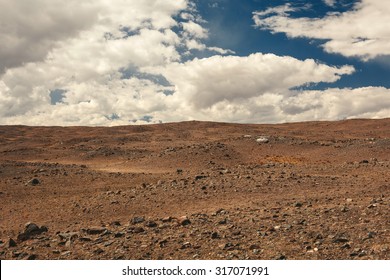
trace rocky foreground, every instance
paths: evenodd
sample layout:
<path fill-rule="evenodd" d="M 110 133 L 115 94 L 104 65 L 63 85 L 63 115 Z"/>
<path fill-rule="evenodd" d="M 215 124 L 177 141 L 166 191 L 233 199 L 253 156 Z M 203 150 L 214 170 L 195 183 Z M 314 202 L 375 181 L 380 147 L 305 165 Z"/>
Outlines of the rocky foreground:
<path fill-rule="evenodd" d="M 390 119 L 378 120 L 354 120 L 335 122 L 318 122 L 272 125 L 246 125 L 198 122 L 105 128 L 0 126 L 0 259 L 386 259 L 390 258 Z"/>

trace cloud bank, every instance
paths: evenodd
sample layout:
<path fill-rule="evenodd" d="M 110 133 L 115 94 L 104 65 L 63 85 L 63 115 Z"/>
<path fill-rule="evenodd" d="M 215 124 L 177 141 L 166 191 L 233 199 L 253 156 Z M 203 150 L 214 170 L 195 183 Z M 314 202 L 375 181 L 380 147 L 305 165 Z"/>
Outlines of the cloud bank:
<path fill-rule="evenodd" d="M 290 121 L 329 120 L 353 117 L 382 118 L 390 116 L 389 108 L 390 90 L 385 88 L 333 89 L 322 91 L 308 91 L 307 86 L 319 83 L 332 84 L 344 76 L 353 74 L 355 70 L 352 66 L 330 66 L 311 59 L 299 60 L 292 57 L 258 53 L 245 56 L 237 56 L 230 50 L 207 44 L 209 33 L 194 4 L 186 0 L 150 0 L 140 1 L 110 0 L 80 1 L 38 0 L 32 4 L 22 0 L 8 1 L 0 0 L 0 39 L 4 47 L 0 48 L 0 124 L 53 125 L 120 125 L 189 120 L 193 119 L 232 122 L 264 122 L 273 123 Z M 291 7 L 275 7 L 271 14 L 281 18 L 292 11 Z M 194 52 L 204 52 L 205 59 L 194 58 Z M 271 9 L 258 16 L 269 18 Z"/>
<path fill-rule="evenodd" d="M 390 55 L 390 30 L 386 23 L 390 21 L 390 6 L 387 1 L 379 0 L 364 0 L 357 1 L 352 10 L 342 13 L 329 13 L 322 18 L 311 18 L 301 17 L 295 18 L 289 15 L 300 9 L 289 4 L 264 11 L 259 11 L 255 12 L 253 17 L 256 26 L 262 29 L 266 29 L 276 33 L 284 33 L 291 38 L 307 38 L 327 40 L 322 46 L 326 52 L 333 53 L 337 53 L 347 57 L 358 57 L 364 60 L 372 59 L 381 56 Z M 327 5 L 332 6 L 336 5 L 338 1 L 323 0 Z"/>

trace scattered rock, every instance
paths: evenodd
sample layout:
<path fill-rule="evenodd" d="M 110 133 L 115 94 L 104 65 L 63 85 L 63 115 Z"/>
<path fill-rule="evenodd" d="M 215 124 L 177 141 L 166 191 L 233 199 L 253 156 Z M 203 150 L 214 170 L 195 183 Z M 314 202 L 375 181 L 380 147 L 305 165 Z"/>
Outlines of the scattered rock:
<path fill-rule="evenodd" d="M 221 249 L 229 251 L 233 250 L 239 247 L 237 246 L 239 245 L 236 245 L 232 243 L 228 242 L 229 243 L 225 243 L 219 246 Z"/>
<path fill-rule="evenodd" d="M 278 255 L 275 259 L 276 260 L 287 260 L 287 257 L 286 256 L 281 254 L 282 255 Z"/>
<path fill-rule="evenodd" d="M 162 218 L 161 220 L 163 223 L 167 223 L 172 222 L 173 218 L 171 217 L 164 217 L 166 218 Z"/>
<path fill-rule="evenodd" d="M 17 245 L 17 243 L 11 238 L 10 237 L 8 244 L 9 247 L 16 247 Z"/>
<path fill-rule="evenodd" d="M 35 186 L 40 184 L 40 180 L 36 178 L 34 178 L 32 179 L 25 184 L 26 185 L 28 185 Z"/>
<path fill-rule="evenodd" d="M 39 257 L 35 254 L 32 254 L 28 256 L 27 259 L 28 260 L 35 260 Z"/>
<path fill-rule="evenodd" d="M 256 244 L 251 244 L 253 245 L 250 245 L 249 249 L 252 250 L 256 250 L 260 249 L 260 246 Z"/>
<path fill-rule="evenodd" d="M 269 138 L 265 136 L 261 136 L 257 138 L 256 141 L 258 143 L 267 143 L 269 142 Z"/>
<path fill-rule="evenodd" d="M 345 243 L 350 241 L 349 239 L 343 236 L 335 236 L 332 241 L 334 243 Z"/>
<path fill-rule="evenodd" d="M 96 235 L 104 233 L 108 230 L 107 229 L 103 227 L 91 227 L 93 228 L 83 229 L 83 231 L 84 231 L 88 234 L 92 235 Z"/>
<path fill-rule="evenodd" d="M 115 233 L 114 237 L 116 238 L 120 238 L 124 236 L 126 234 L 123 232 L 119 232 Z"/>
<path fill-rule="evenodd" d="M 303 206 L 303 203 L 299 202 L 297 202 L 294 204 L 294 208 L 295 207 L 299 208 Z"/>
<path fill-rule="evenodd" d="M 88 237 L 80 237 L 79 240 L 83 242 L 88 242 L 92 241 L 92 239 Z"/>
<path fill-rule="evenodd" d="M 195 177 L 195 181 L 197 181 L 208 177 L 209 176 L 203 175 L 198 175 L 196 176 Z"/>
<path fill-rule="evenodd" d="M 183 243 L 181 247 L 179 248 L 181 249 L 185 249 L 193 247 L 192 246 L 190 242 L 186 242 L 184 243 Z"/>
<path fill-rule="evenodd" d="M 216 232 L 214 232 L 211 234 L 211 238 L 214 239 L 219 239 L 220 237 L 218 233 Z"/>
<path fill-rule="evenodd" d="M 179 218 L 178 219 L 178 223 L 183 226 L 187 226 L 187 225 L 191 224 L 191 222 L 188 218 L 187 216 L 183 216 Z"/>
<path fill-rule="evenodd" d="M 79 232 L 71 232 L 67 233 L 58 233 L 58 236 L 63 240 L 72 240 L 78 237 L 79 236 Z"/>
<path fill-rule="evenodd" d="M 99 248 L 95 250 L 94 253 L 97 254 L 101 254 L 105 251 L 103 249 Z"/>
<path fill-rule="evenodd" d="M 147 227 L 153 228 L 158 226 L 156 222 L 152 221 L 147 221 L 145 224 L 146 228 Z"/>
<path fill-rule="evenodd" d="M 136 234 L 145 232 L 145 229 L 141 227 L 131 227 L 127 230 L 131 233 L 135 233 Z"/>
<path fill-rule="evenodd" d="M 47 232 L 48 230 L 46 226 L 42 226 L 40 227 L 37 225 L 33 223 L 30 222 L 25 225 L 25 230 L 24 232 L 19 234 L 17 238 L 18 241 L 25 241 L 29 239 L 33 236 L 41 234 L 44 232 Z"/>
<path fill-rule="evenodd" d="M 131 220 L 131 224 L 137 224 L 142 223 L 146 220 L 145 219 L 144 217 L 133 217 Z"/>

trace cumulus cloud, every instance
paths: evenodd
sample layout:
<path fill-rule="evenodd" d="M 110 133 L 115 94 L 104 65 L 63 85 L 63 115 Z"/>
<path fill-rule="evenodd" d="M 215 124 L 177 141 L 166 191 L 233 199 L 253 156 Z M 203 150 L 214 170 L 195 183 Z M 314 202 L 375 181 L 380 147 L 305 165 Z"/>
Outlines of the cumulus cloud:
<path fill-rule="evenodd" d="M 165 122 L 196 119 L 201 120 L 240 122 L 276 122 L 318 119 L 337 119 L 341 117 L 389 117 L 389 90 L 384 88 L 344 89 L 331 89 L 324 91 L 305 91 L 307 85 L 319 83 L 333 83 L 343 76 L 353 74 L 354 68 L 350 66 L 329 66 L 311 59 L 299 60 L 291 57 L 257 53 L 247 56 L 232 56 L 233 51 L 207 45 L 208 30 L 203 27 L 204 22 L 197 12 L 195 5 L 186 0 L 150 0 L 140 1 L 112 0 L 78 1 L 40 0 L 34 1 L 35 5 L 23 0 L 7 1 L 0 0 L 1 7 L 0 12 L 0 37 L 2 44 L 0 51 L 0 124 L 52 125 L 123 125 L 131 123 Z M 192 49 L 223 54 L 199 59 L 190 59 L 188 55 Z M 287 14 L 294 8 L 286 7 L 266 11 L 270 14 Z"/>
<path fill-rule="evenodd" d="M 43 60 L 49 51 L 55 47 L 57 42 L 77 35 L 80 31 L 91 27 L 98 19 L 99 7 L 91 1 L 84 1 L 82 2 L 74 0 L 65 1 L 55 0 L 50 1 L 44 0 L 37 0 L 33 2 L 18 0 L 14 1 L 0 0 L 0 40 L 1 44 L 0 53 L 0 74 L 7 68 L 19 66 L 25 63 Z M 59 6 L 61 6 L 61 12 L 57 11 Z"/>
<path fill-rule="evenodd" d="M 338 53 L 348 57 L 358 57 L 364 60 L 372 59 L 379 56 L 390 55 L 390 31 L 386 23 L 390 21 L 390 6 L 386 1 L 378 0 L 363 0 L 357 2 L 351 10 L 343 13 L 329 13 L 322 18 L 298 18 L 292 17 L 289 15 L 297 9 L 289 5 L 281 6 L 263 11 L 255 12 L 253 18 L 256 24 L 259 28 L 271 30 L 273 32 L 278 32 L 285 33 L 288 37 L 295 38 L 304 37 L 309 38 L 327 40 L 322 46 L 326 52 L 333 53 Z M 324 1 L 330 5 L 335 4 L 335 1 Z"/>
<path fill-rule="evenodd" d="M 271 54 L 265 54 L 257 53 L 246 57 L 230 56 L 215 56 L 203 59 L 196 59 L 183 63 L 172 63 L 168 65 L 163 69 L 155 68 L 162 73 L 171 84 L 175 85 L 177 94 L 183 98 L 183 101 L 198 109 L 207 108 L 221 101 L 236 101 L 262 95 L 266 93 L 285 93 L 291 88 L 312 83 L 327 82 L 335 82 L 343 75 L 353 73 L 354 68 L 349 66 L 339 68 L 317 63 L 310 59 L 303 61 L 298 60 L 291 57 L 282 57 Z"/>
<path fill-rule="evenodd" d="M 69 114 L 84 101 L 75 99 L 68 100 L 70 96 L 85 94 L 84 100 L 93 100 L 88 104 L 103 102 L 114 84 L 126 88 L 129 95 L 140 90 L 136 83 L 125 84 L 122 80 L 122 70 L 130 66 L 135 68 L 149 66 L 164 65 L 173 61 L 181 60 L 179 49 L 185 48 L 189 39 L 185 34 L 191 32 L 193 41 L 200 40 L 201 34 L 207 34 L 200 25 L 193 22 L 179 32 L 174 32 L 172 29 L 186 26 L 184 22 L 178 22 L 175 18 L 181 11 L 194 15 L 192 20 L 200 20 L 193 6 L 186 0 L 160 1 L 156 0 L 136 1 L 114 0 L 79 1 L 39 0 L 32 3 L 21 0 L 9 1 L 0 0 L 1 6 L 5 8 L 0 9 L 0 37 L 2 44 L 0 51 L 0 119 L 9 118 L 21 115 L 34 114 L 52 110 L 50 96 L 51 92 L 58 90 L 62 92 L 63 99 L 69 101 L 65 104 Z M 81 119 L 81 123 L 88 124 L 87 110 Z M 96 107 L 97 113 L 104 117 L 104 108 Z M 160 85 L 147 85 L 148 89 L 154 89 Z M 86 86 L 91 92 L 83 91 Z M 59 111 L 60 104 L 54 108 Z M 142 84 L 144 79 L 139 79 Z"/>

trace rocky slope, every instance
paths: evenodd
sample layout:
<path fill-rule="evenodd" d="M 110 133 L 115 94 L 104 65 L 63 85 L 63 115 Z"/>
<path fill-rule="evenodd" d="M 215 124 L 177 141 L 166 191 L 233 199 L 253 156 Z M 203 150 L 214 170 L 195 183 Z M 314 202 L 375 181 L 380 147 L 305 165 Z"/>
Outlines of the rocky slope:
<path fill-rule="evenodd" d="M 390 259 L 390 119 L 379 120 L 354 120 L 335 122 L 317 122 L 271 125 L 248 125 L 196 122 L 106 128 L 76 127 L 44 127 L 0 126 L 0 259 Z"/>

